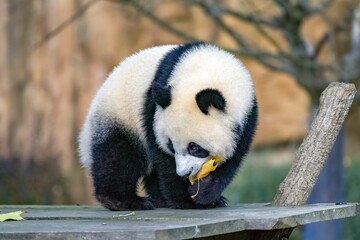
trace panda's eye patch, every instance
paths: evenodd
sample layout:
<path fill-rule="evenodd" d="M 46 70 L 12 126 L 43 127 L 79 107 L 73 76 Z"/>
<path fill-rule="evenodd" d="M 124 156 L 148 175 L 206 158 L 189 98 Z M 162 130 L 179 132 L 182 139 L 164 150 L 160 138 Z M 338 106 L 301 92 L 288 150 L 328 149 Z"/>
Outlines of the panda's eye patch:
<path fill-rule="evenodd" d="M 170 151 L 174 154 L 175 154 L 175 152 L 172 141 L 170 140 L 172 139 L 168 139 L 168 143 L 167 146 Z"/>
<path fill-rule="evenodd" d="M 193 156 L 200 158 L 204 158 L 209 156 L 209 152 L 197 144 L 193 142 L 190 142 L 187 148 L 188 153 Z"/>

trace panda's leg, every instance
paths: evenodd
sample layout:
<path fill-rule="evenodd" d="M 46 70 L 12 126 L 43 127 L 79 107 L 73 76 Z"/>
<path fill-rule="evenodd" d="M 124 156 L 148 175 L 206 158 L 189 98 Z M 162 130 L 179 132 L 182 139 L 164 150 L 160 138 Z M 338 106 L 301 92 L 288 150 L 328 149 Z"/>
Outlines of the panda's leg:
<path fill-rule="evenodd" d="M 153 152 L 155 167 L 159 174 L 160 182 L 161 182 L 160 187 L 161 192 L 166 202 L 166 206 L 170 208 L 187 209 L 205 209 L 209 208 L 222 207 L 226 206 L 226 199 L 221 196 L 222 189 L 221 187 L 215 178 L 207 177 L 210 181 L 206 181 L 200 185 L 200 191 L 197 198 L 190 197 L 196 194 L 193 190 L 197 184 L 191 185 L 188 178 L 177 176 L 175 160 L 168 155 L 157 150 Z"/>
<path fill-rule="evenodd" d="M 160 190 L 160 180 L 156 170 L 153 170 L 149 176 L 145 179 L 145 188 L 148 195 L 153 199 L 154 203 L 157 208 L 161 208 L 166 207 L 165 201 L 162 194 Z"/>
<path fill-rule="evenodd" d="M 157 148 L 153 148 L 152 157 L 154 162 L 154 166 L 158 174 L 160 183 L 159 187 L 162 195 L 166 203 L 166 207 L 172 208 L 185 209 L 202 208 L 194 204 L 192 200 L 188 191 L 189 181 L 186 179 L 184 179 L 176 174 L 176 168 L 174 159 L 168 155 L 162 152 Z"/>
<path fill-rule="evenodd" d="M 99 140 L 95 139 L 98 134 L 94 134 L 92 149 L 92 156 L 93 158 L 92 169 L 93 182 L 95 190 L 95 195 L 97 199 L 105 207 L 111 210 L 119 210 L 154 209 L 154 205 L 151 199 L 143 196 L 139 196 L 137 189 L 140 181 L 145 177 L 148 165 L 142 148 L 133 140 L 130 135 L 117 126 L 110 125 L 106 130 L 107 136 L 103 139 Z"/>

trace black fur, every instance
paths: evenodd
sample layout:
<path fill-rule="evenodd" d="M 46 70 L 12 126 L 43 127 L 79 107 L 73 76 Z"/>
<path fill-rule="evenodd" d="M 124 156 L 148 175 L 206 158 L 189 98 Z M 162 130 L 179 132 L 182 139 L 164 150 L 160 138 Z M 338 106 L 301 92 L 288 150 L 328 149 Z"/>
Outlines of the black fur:
<path fill-rule="evenodd" d="M 92 156 L 93 160 L 91 170 L 96 198 L 107 208 L 111 210 L 152 209 L 156 208 L 151 198 L 141 198 L 136 195 L 136 185 L 139 178 L 146 175 L 148 163 L 145 157 L 145 152 L 136 137 L 114 122 L 104 119 L 98 119 L 94 121 L 97 126 L 97 131 L 93 133 L 92 142 Z"/>
<path fill-rule="evenodd" d="M 165 201 L 161 192 L 160 191 L 160 180 L 158 175 L 156 171 L 152 171 L 150 175 L 145 179 L 145 187 L 147 192 L 153 201 L 155 205 L 157 208 L 161 208 L 166 207 L 165 202 Z"/>
<path fill-rule="evenodd" d="M 197 104 L 200 109 L 204 114 L 208 114 L 208 109 L 211 105 L 219 110 L 224 111 L 225 109 L 226 103 L 225 99 L 219 90 L 215 89 L 205 89 L 196 94 L 196 100 Z"/>
<path fill-rule="evenodd" d="M 167 146 L 170 151 L 174 154 L 175 154 L 175 152 L 172 141 L 170 140 L 172 139 L 168 139 L 168 143 Z"/>
<path fill-rule="evenodd" d="M 171 88 L 162 86 L 160 83 L 154 81 L 152 84 L 152 88 L 151 89 L 152 93 L 152 97 L 155 103 L 165 109 L 166 107 L 170 105 L 171 101 Z"/>

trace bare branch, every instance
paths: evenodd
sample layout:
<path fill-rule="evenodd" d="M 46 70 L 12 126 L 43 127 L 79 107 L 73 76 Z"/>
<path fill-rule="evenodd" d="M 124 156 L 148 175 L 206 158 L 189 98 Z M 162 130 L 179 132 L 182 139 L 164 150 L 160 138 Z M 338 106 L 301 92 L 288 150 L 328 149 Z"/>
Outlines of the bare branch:
<path fill-rule="evenodd" d="M 288 10 L 290 3 L 291 5 L 290 1 L 286 0 L 274 0 L 274 3 L 278 5 L 278 7 L 284 11 L 287 11 L 287 8 Z"/>
<path fill-rule="evenodd" d="M 250 47 L 248 43 L 220 18 L 216 12 L 217 9 L 209 9 L 209 6 L 202 4 L 201 6 L 204 10 L 210 13 L 213 20 L 215 19 L 217 24 L 223 29 L 230 35 L 232 36 L 241 48 L 237 49 L 227 49 L 225 46 L 224 48 L 232 53 L 247 57 L 252 58 L 260 62 L 267 67 L 275 71 L 284 72 L 290 74 L 294 74 L 294 69 L 288 64 L 286 64 L 286 59 L 281 54 L 268 52 L 255 47 Z M 186 40 L 192 41 L 197 40 L 195 37 L 188 34 L 180 30 L 175 28 L 165 21 L 156 16 L 152 11 L 143 6 L 143 4 L 138 1 L 134 0 L 106 0 L 120 4 L 128 4 L 132 6 L 161 27 L 178 36 Z M 195 4 L 199 4 L 197 2 L 191 0 L 189 1 Z M 283 52 L 281 53 L 284 55 L 287 53 Z"/>
<path fill-rule="evenodd" d="M 328 41 L 330 37 L 330 36 L 329 32 L 325 32 L 327 33 L 324 33 L 322 37 L 320 39 L 315 45 L 314 52 L 314 56 L 317 57 L 318 57 L 323 48 Z"/>
<path fill-rule="evenodd" d="M 193 41 L 197 40 L 197 38 L 187 33 L 186 32 L 174 27 L 170 24 L 153 14 L 152 11 L 144 7 L 142 4 L 135 0 L 108 0 L 106 1 L 122 4 L 129 4 L 145 16 L 147 17 L 154 22 L 159 26 L 168 31 L 185 40 L 189 41 Z"/>
<path fill-rule="evenodd" d="M 222 29 L 231 37 L 233 38 L 238 45 L 244 48 L 249 48 L 249 45 L 244 38 L 243 38 L 238 34 L 227 24 L 223 21 L 220 15 L 221 10 L 219 9 L 217 4 L 212 3 L 208 4 L 208 1 L 199 1 L 193 0 L 195 1 L 190 1 L 202 8 L 205 13 Z"/>
<path fill-rule="evenodd" d="M 221 11 L 225 14 L 227 14 L 241 20 L 245 22 L 251 23 L 255 23 L 270 27 L 278 29 L 282 27 L 278 24 L 278 20 L 275 18 L 271 20 L 268 20 L 264 19 L 257 15 L 252 14 L 248 14 L 233 10 L 224 6 L 222 6 Z"/>
<path fill-rule="evenodd" d="M 271 44 L 275 47 L 279 54 L 286 56 L 285 52 L 283 52 L 281 48 L 277 42 L 273 38 L 264 28 L 265 26 L 270 27 L 279 27 L 275 22 L 273 23 L 267 21 L 256 16 L 252 14 L 244 13 L 232 10 L 223 5 L 219 3 L 216 6 L 216 12 L 217 12 L 219 16 L 220 14 L 233 16 L 242 21 L 250 24 L 255 26 L 256 30 Z M 209 17 L 214 18 L 214 15 L 210 13 L 210 11 L 206 11 L 207 10 L 205 9 L 210 9 L 214 8 L 214 4 L 212 2 L 195 0 L 191 2 L 198 4 L 211 16 Z M 240 35 L 234 32 L 231 32 L 228 30 L 227 32 L 231 34 L 236 34 L 238 38 L 239 36 Z"/>
<path fill-rule="evenodd" d="M 334 1 L 335 0 L 324 0 L 320 2 L 317 6 L 311 7 L 309 6 L 307 10 L 309 14 L 310 15 L 318 13 L 322 14 L 323 12 L 324 14 L 325 9 L 329 8 L 330 6 Z"/>
<path fill-rule="evenodd" d="M 309 12 L 309 7 L 303 7 L 304 3 L 294 2 L 289 2 L 285 0 L 274 0 L 278 6 L 282 9 L 282 15 L 274 17 L 273 20 L 267 20 L 252 14 L 237 12 L 228 8 L 222 4 L 213 0 L 199 1 L 201 0 L 188 0 L 189 3 L 196 5 L 202 9 L 218 26 L 236 42 L 239 47 L 236 49 L 227 49 L 235 54 L 254 59 L 270 69 L 276 71 L 284 72 L 295 76 L 299 83 L 307 89 L 311 89 L 311 87 L 320 86 L 315 88 L 319 89 L 325 84 L 323 79 L 325 72 L 336 73 L 334 66 L 330 66 L 318 63 L 316 58 L 328 39 L 327 35 L 324 35 L 315 46 L 315 54 L 309 55 L 306 51 L 300 30 L 300 24 L 302 20 Z M 102 0 L 119 4 L 126 4 L 131 6 L 162 28 L 175 35 L 187 41 L 194 41 L 198 38 L 182 30 L 177 28 L 159 17 L 140 0 Z M 271 44 L 275 47 L 276 52 L 269 51 L 253 44 L 246 37 L 236 32 L 234 28 L 227 23 L 223 18 L 225 15 L 233 16 L 240 20 L 248 23 L 254 26 L 259 33 Z M 87 9 L 99 0 L 91 0 L 83 5 L 67 20 L 52 31 L 45 35 L 45 37 L 34 45 L 34 50 L 40 47 L 47 41 L 63 30 L 70 24 L 83 15 Z M 263 27 L 270 27 L 275 28 L 282 27 L 282 30 L 290 46 L 290 52 L 285 52 L 277 42 Z M 325 6 L 334 0 L 324 0 L 322 4 Z M 316 77 L 310 77 L 311 74 L 316 75 Z"/>
<path fill-rule="evenodd" d="M 268 33 L 263 27 L 260 23 L 256 23 L 256 21 L 254 24 L 257 31 L 270 43 L 274 46 L 278 53 L 284 56 L 286 56 L 285 51 L 284 53 L 277 41 L 269 34 Z"/>
<path fill-rule="evenodd" d="M 360 3 L 357 8 L 355 10 L 353 14 L 353 18 L 351 26 L 352 26 L 351 31 L 351 47 L 348 53 L 344 56 L 342 64 L 343 74 L 342 78 L 341 80 L 345 82 L 353 82 L 358 79 L 360 78 L 360 71 L 359 67 L 360 61 L 360 42 L 359 38 L 360 36 Z"/>
<path fill-rule="evenodd" d="M 201 7 L 208 16 L 222 29 L 230 36 L 233 38 L 240 48 L 237 50 L 229 50 L 232 52 L 244 56 L 255 59 L 267 67 L 273 70 L 278 71 L 285 72 L 289 74 L 295 74 L 294 69 L 290 65 L 286 63 L 289 59 L 290 55 L 283 51 L 273 38 L 269 35 L 267 33 L 259 23 L 255 22 L 251 22 L 263 36 L 275 46 L 277 50 L 277 53 L 272 53 L 269 51 L 262 50 L 261 48 L 255 46 L 251 46 L 241 35 L 236 33 L 230 26 L 223 21 L 221 17 L 221 13 L 223 6 L 219 4 L 217 5 L 213 3 L 208 1 L 200 1 L 194 0 L 189 2 L 197 5 Z"/>
<path fill-rule="evenodd" d="M 91 0 L 85 3 L 77 9 L 75 13 L 68 19 L 63 22 L 57 27 L 51 31 L 46 34 L 42 39 L 35 43 L 32 47 L 33 50 L 35 50 L 41 47 L 42 46 L 52 38 L 54 37 L 79 18 L 95 3 L 99 1 L 100 0 Z"/>
<path fill-rule="evenodd" d="M 328 8 L 332 3 L 333 5 L 334 0 L 324 0 L 321 2 L 321 6 L 323 9 Z"/>
<path fill-rule="evenodd" d="M 275 71 L 283 72 L 291 75 L 295 75 L 295 69 L 279 54 L 275 53 L 271 53 L 267 51 L 264 51 L 260 49 L 243 49 L 245 48 L 237 49 L 230 49 L 225 47 L 224 49 L 237 55 L 238 55 L 252 59 L 253 59 L 259 62 L 266 67 L 267 67 L 272 70 Z"/>

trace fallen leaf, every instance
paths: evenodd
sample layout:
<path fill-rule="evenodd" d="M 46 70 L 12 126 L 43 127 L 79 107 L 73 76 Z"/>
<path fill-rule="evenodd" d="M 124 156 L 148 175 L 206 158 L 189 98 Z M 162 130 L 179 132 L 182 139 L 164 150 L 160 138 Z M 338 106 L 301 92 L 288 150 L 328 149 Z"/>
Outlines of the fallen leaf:
<path fill-rule="evenodd" d="M 18 221 L 20 220 L 24 220 L 24 218 L 20 215 L 22 214 L 26 212 L 27 211 L 19 210 L 21 211 L 9 212 L 11 213 L 0 214 L 0 222 L 3 222 L 9 220 L 14 220 Z"/>
<path fill-rule="evenodd" d="M 216 162 L 217 163 L 225 160 L 223 158 L 218 156 L 215 156 L 213 157 L 202 165 L 200 169 L 197 173 L 198 174 L 189 177 L 189 180 L 192 185 L 193 185 L 196 180 L 200 180 L 204 178 L 209 175 L 209 173 L 216 170 L 217 166 Z"/>
<path fill-rule="evenodd" d="M 198 195 L 200 188 L 200 180 L 204 178 L 210 174 L 210 172 L 215 171 L 218 165 L 216 163 L 224 161 L 223 157 L 215 156 L 213 157 L 202 165 L 200 169 L 197 173 L 196 175 L 192 176 L 189 177 L 189 180 L 192 185 L 196 182 L 194 181 L 198 181 L 198 185 L 197 192 L 193 195 L 190 197 L 193 199 Z"/>

